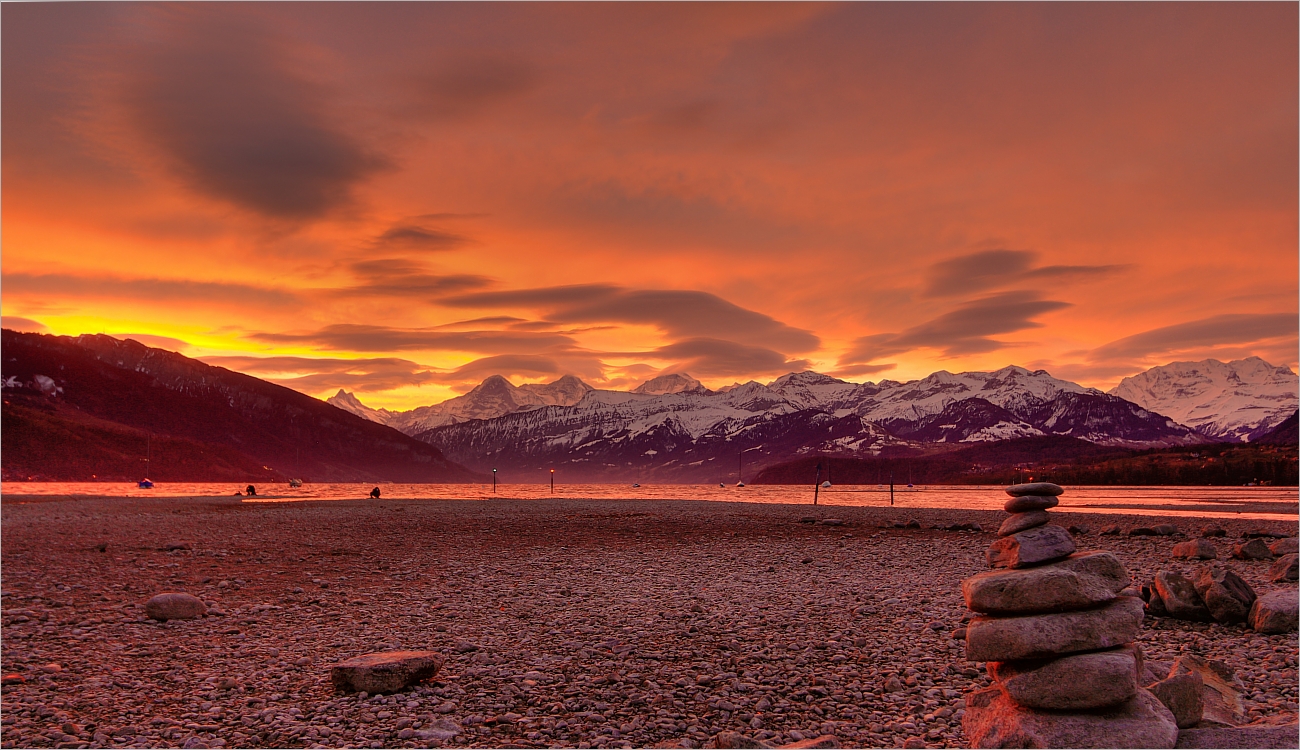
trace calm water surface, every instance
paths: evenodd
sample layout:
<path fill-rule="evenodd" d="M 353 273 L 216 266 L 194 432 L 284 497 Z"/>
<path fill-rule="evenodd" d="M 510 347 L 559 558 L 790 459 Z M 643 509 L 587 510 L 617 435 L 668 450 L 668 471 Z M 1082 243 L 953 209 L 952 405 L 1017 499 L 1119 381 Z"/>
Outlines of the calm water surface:
<path fill-rule="evenodd" d="M 1295 521 L 1300 501 L 1296 487 L 1073 487 L 1068 487 L 1058 511 L 1118 512 L 1127 514 L 1251 518 Z M 494 493 L 491 484 L 414 484 L 380 483 L 382 498 L 433 500 L 561 498 L 607 500 L 682 500 L 812 505 L 813 488 L 781 485 L 753 485 L 745 487 L 702 485 L 557 484 L 553 495 L 547 484 L 500 484 Z M 12 496 L 184 497 L 232 497 L 243 485 L 232 483 L 158 483 L 149 491 L 124 483 L 5 482 L 0 491 L 14 501 Z M 892 502 L 898 507 L 996 510 L 1007 500 L 1001 486 L 958 486 L 926 485 L 910 489 L 896 486 Z M 367 498 L 372 484 L 338 483 L 309 484 L 293 489 L 284 484 L 258 486 L 259 495 L 244 502 L 281 502 Z M 820 490 L 818 504 L 828 506 L 890 506 L 889 487 L 842 485 Z"/>

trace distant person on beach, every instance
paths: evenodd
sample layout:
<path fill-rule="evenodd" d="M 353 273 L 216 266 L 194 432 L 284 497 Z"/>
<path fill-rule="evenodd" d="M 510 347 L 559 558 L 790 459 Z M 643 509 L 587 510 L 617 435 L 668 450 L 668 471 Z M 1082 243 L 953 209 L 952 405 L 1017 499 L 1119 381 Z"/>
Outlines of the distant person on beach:
<path fill-rule="evenodd" d="M 380 487 L 375 487 L 370 491 L 369 496 L 372 498 L 378 499 L 381 495 Z"/>
<path fill-rule="evenodd" d="M 256 496 L 257 492 L 255 487 L 250 484 L 245 488 L 245 494 L 249 496 Z"/>

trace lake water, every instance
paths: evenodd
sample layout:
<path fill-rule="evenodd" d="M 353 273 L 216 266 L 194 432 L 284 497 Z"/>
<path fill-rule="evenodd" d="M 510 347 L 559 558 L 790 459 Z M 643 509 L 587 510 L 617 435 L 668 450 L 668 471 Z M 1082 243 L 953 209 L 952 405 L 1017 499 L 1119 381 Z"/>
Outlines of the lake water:
<path fill-rule="evenodd" d="M 1142 515 L 1251 518 L 1295 521 L 1300 503 L 1297 487 L 1073 487 L 1068 487 L 1058 510 L 1066 512 L 1109 512 Z M 493 491 L 491 484 L 380 484 L 383 499 L 451 500 L 568 498 L 573 499 L 737 502 L 812 505 L 813 487 L 780 485 L 754 485 L 743 487 L 708 485 L 661 485 L 593 484 L 557 485 L 553 495 L 548 485 L 501 484 Z M 130 483 L 7 482 L 0 486 L 0 493 L 12 502 L 14 496 L 183 497 L 231 497 L 244 486 L 234 483 L 158 483 L 152 490 L 143 490 Z M 1007 498 L 1000 486 L 956 486 L 928 485 L 911 488 L 896 486 L 892 503 L 897 507 L 997 510 Z M 286 502 L 315 500 L 366 499 L 373 484 L 323 483 L 291 488 L 284 484 L 258 486 L 259 495 L 244 502 Z M 890 506 L 891 499 L 888 486 L 842 486 L 820 489 L 818 504 L 825 506 Z"/>

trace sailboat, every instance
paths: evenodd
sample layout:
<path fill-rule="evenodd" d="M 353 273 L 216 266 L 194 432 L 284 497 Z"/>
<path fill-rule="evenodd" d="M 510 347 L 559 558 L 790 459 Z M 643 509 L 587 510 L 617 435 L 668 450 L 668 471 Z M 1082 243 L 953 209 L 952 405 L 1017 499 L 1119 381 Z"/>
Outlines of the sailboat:
<path fill-rule="evenodd" d="M 152 436 L 150 432 L 148 437 L 147 450 L 147 456 L 145 460 L 146 466 L 146 475 L 150 472 L 148 471 L 151 460 L 151 442 Z M 150 479 L 146 477 L 137 483 L 138 488 L 143 489 L 152 489 L 154 485 Z"/>

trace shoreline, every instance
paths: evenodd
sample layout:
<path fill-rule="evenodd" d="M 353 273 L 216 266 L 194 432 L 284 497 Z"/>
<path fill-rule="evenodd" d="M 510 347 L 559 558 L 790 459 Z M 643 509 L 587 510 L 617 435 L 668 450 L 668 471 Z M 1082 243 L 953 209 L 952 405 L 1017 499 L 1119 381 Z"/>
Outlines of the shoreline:
<path fill-rule="evenodd" d="M 51 746 L 74 740 L 101 746 L 523 746 L 646 746 L 670 742 L 702 745 L 719 731 L 741 731 L 776 744 L 830 731 L 846 745 L 898 746 L 910 738 L 932 746 L 964 746 L 962 695 L 989 682 L 950 634 L 962 624 L 961 579 L 981 570 L 990 532 L 931 530 L 932 525 L 1000 523 L 1001 511 L 907 507 L 638 500 L 317 500 L 247 504 L 233 497 L 6 499 L 3 505 L 3 670 L 26 680 L 3 691 L 4 746 Z M 1240 628 L 1149 619 L 1139 642 L 1152 660 L 1193 652 L 1226 662 L 1242 676 L 1249 719 L 1295 719 L 1295 635 L 1262 636 Z M 1115 552 L 1140 584 L 1161 570 L 1193 567 L 1168 556 L 1176 537 L 1096 536 L 1100 526 L 1172 523 L 1195 537 L 1201 525 L 1220 524 L 1232 539 L 1257 529 L 1295 534 L 1295 521 L 1171 517 L 1072 511 L 1068 521 L 1093 526 L 1077 543 Z M 329 685 L 328 665 L 358 654 L 395 648 L 440 650 L 448 661 L 434 681 L 393 697 L 335 696 Z M 165 589 L 187 591 L 215 604 L 224 615 L 160 624 L 143 617 L 142 603 Z M 1262 579 L 1268 561 L 1230 563 L 1258 592 L 1275 588 Z M 800 523 L 803 516 L 840 519 L 844 526 Z M 923 528 L 892 528 L 913 519 Z"/>

